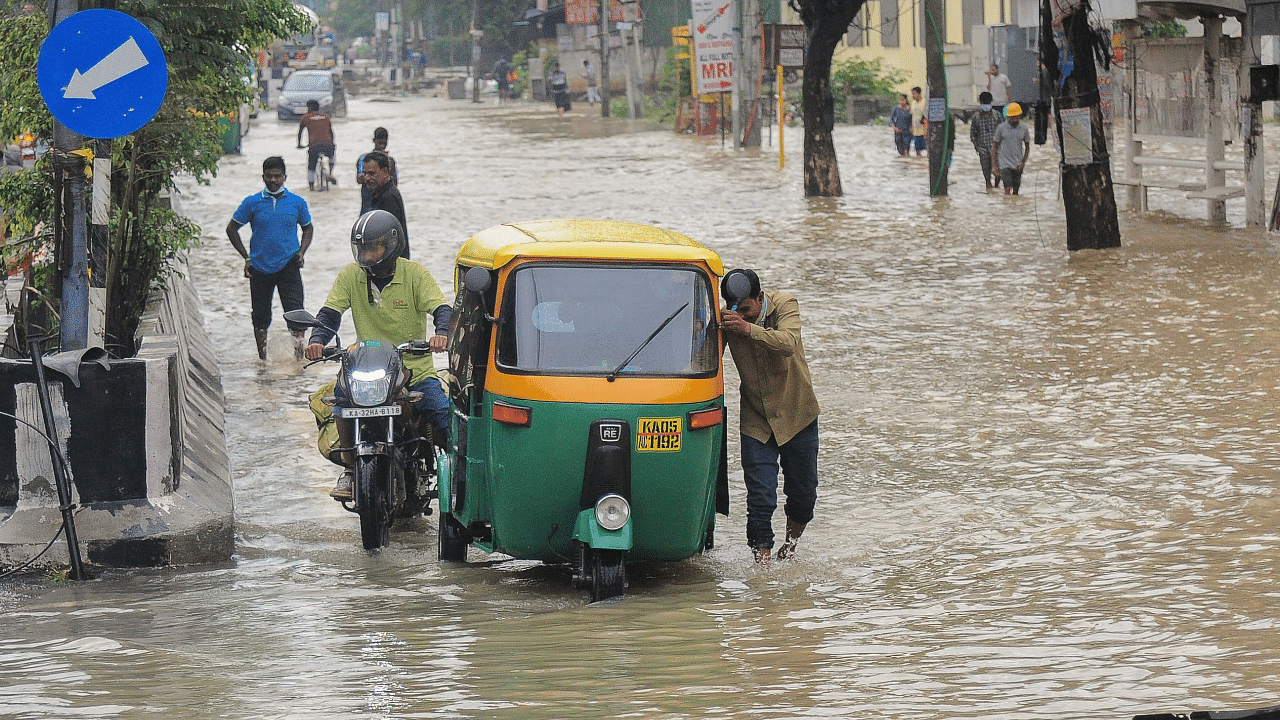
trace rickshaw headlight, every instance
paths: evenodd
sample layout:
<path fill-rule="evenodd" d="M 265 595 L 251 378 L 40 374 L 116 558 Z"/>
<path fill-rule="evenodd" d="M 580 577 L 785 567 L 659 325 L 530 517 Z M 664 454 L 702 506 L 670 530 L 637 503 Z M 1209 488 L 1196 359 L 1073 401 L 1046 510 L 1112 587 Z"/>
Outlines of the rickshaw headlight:
<path fill-rule="evenodd" d="M 600 498 L 595 505 L 595 515 L 598 523 L 604 530 L 615 531 L 625 526 L 630 519 L 631 509 L 627 500 L 618 494 L 609 494 Z"/>
<path fill-rule="evenodd" d="M 350 375 L 350 381 L 349 390 L 352 401 L 357 405 L 364 406 L 373 406 L 382 404 L 387 398 L 390 390 L 391 376 L 385 369 L 370 371 L 353 371 Z"/>

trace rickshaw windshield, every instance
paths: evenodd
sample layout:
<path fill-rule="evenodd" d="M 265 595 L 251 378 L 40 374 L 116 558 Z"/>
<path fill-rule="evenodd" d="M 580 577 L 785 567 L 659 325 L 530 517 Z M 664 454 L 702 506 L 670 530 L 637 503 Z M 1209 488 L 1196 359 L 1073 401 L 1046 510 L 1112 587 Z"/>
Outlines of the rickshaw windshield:
<path fill-rule="evenodd" d="M 716 373 L 719 355 L 712 290 L 708 275 L 693 268 L 680 266 L 528 265 L 511 274 L 498 329 L 497 365 L 515 372 L 576 375 L 608 375 L 634 352 L 635 356 L 617 372 L 623 376 L 708 376 Z M 669 316 L 671 321 L 644 344 Z"/>

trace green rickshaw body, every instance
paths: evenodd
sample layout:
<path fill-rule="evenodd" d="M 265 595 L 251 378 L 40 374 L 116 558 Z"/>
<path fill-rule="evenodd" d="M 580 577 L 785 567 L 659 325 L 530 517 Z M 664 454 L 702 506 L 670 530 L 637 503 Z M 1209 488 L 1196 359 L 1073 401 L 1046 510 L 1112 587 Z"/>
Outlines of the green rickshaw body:
<path fill-rule="evenodd" d="M 677 561 L 711 547 L 716 512 L 727 514 L 724 388 L 718 320 L 720 259 L 714 252 L 681 235 L 646 226 L 610 221 L 554 220 L 496 226 L 473 236 L 459 253 L 456 282 L 459 289 L 450 336 L 449 391 L 453 416 L 451 444 L 441 477 L 441 558 L 465 558 L 465 543 L 523 559 L 577 563 L 581 582 L 597 584 L 592 594 L 620 592 L 623 561 Z"/>
<path fill-rule="evenodd" d="M 531 402 L 518 398 L 487 394 L 485 404 L 491 408 L 494 400 L 530 406 L 534 420 L 529 428 L 493 423 L 487 455 L 492 459 L 483 482 L 493 528 L 492 549 L 518 558 L 557 562 L 573 556 L 574 518 L 579 514 L 588 435 L 592 422 L 602 418 L 624 420 L 637 429 L 642 418 L 665 422 L 684 419 L 690 412 L 723 406 L 723 402 L 663 405 L 637 405 Z M 672 561 L 689 557 L 702 550 L 715 508 L 715 490 L 723 439 L 719 427 L 681 432 L 678 451 L 643 451 L 633 453 L 631 496 L 633 545 L 627 559 L 642 561 Z M 631 444 L 658 445 L 672 436 L 633 438 Z"/>

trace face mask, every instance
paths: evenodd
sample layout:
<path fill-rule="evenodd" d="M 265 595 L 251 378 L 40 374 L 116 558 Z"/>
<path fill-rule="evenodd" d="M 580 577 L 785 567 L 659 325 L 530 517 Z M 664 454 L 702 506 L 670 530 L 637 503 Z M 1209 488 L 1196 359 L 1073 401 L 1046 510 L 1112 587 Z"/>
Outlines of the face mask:
<path fill-rule="evenodd" d="M 991 111 L 993 106 L 990 104 L 984 104 L 980 106 L 982 111 L 986 112 Z"/>

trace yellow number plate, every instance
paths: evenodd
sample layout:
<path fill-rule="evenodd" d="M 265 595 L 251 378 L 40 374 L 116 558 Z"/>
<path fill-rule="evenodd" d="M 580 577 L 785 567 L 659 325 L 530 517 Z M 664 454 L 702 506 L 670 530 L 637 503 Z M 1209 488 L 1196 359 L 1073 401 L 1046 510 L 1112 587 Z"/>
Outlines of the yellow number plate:
<path fill-rule="evenodd" d="M 637 452 L 679 452 L 681 448 L 682 426 L 682 417 L 672 418 L 639 418 L 636 445 Z"/>

